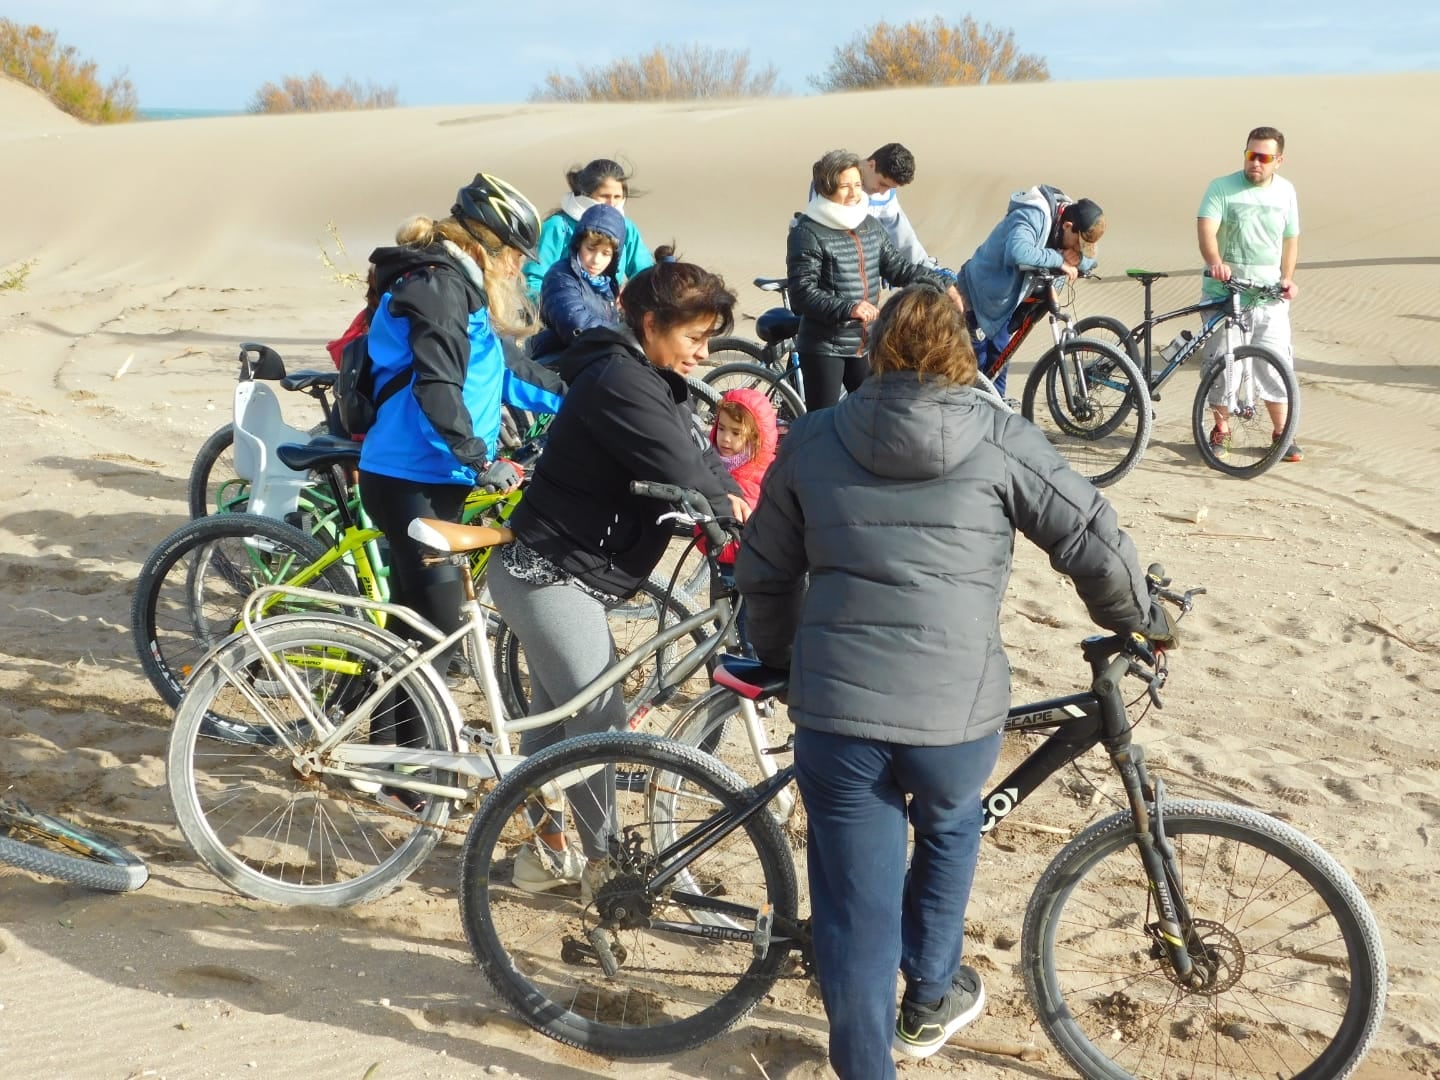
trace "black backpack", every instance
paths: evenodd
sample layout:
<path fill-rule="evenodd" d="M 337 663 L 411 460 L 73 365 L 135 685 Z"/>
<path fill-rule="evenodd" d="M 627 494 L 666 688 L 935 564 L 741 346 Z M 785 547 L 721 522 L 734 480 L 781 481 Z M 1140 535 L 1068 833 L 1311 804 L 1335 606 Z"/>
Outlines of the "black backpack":
<path fill-rule="evenodd" d="M 408 368 L 399 372 L 378 389 L 375 385 L 373 364 L 368 351 L 368 329 L 343 345 L 333 392 L 336 406 L 335 414 L 341 429 L 334 434 L 353 437 L 365 435 L 373 426 L 381 406 L 397 393 L 409 386 L 414 372 Z M 376 299 L 393 290 L 420 270 L 412 269 L 398 276 L 382 290 L 377 290 Z M 439 267 L 432 263 L 424 268 L 433 272 Z"/>
<path fill-rule="evenodd" d="M 365 434 L 373 427 L 380 408 L 386 401 L 408 386 L 413 376 L 413 370 L 408 368 L 396 374 L 377 390 L 373 365 L 368 349 L 368 333 L 361 333 L 343 347 L 334 389 L 336 412 L 344 434 L 352 437 Z"/>

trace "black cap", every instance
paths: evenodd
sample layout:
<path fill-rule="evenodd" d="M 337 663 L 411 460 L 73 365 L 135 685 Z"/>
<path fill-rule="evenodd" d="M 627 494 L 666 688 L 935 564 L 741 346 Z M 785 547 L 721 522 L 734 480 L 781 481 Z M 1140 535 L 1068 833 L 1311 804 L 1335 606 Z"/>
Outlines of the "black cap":
<path fill-rule="evenodd" d="M 1103 210 L 1096 202 L 1087 198 L 1082 198 L 1064 208 L 1061 215 L 1061 221 L 1069 222 L 1076 231 L 1083 234 L 1091 230 L 1103 218 Z"/>

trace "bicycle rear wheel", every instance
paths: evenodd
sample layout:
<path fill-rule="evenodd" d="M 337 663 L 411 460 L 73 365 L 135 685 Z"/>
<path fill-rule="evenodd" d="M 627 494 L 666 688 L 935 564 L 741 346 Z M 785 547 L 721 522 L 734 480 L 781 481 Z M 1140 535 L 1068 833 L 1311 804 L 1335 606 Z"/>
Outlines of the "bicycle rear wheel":
<path fill-rule="evenodd" d="M 782 375 L 767 365 L 750 363 L 728 363 L 707 371 L 703 378 L 705 383 L 722 395 L 728 390 L 742 388 L 755 390 L 765 396 L 775 410 L 781 435 L 785 434 L 793 422 L 806 412 L 802 398 Z"/>
<path fill-rule="evenodd" d="M 1191 951 L 1215 971 L 1201 990 L 1180 987 L 1157 942 L 1160 916 L 1141 865 L 1129 811 L 1093 824 L 1062 849 L 1041 878 L 1028 907 L 1021 939 L 1025 982 L 1041 1024 L 1064 1057 L 1086 1078 L 1174 1080 L 1203 1076 L 1226 1080 L 1272 1080 L 1277 1077 L 1337 1080 L 1353 1071 L 1378 1030 L 1385 998 L 1386 966 L 1377 925 L 1353 881 L 1317 844 L 1287 825 L 1245 808 L 1219 803 L 1163 803 L 1164 830 L 1172 842 L 1197 940 Z"/>
<path fill-rule="evenodd" d="M 1299 389 L 1294 374 L 1273 351 L 1263 346 L 1243 345 L 1235 348 L 1236 404 L 1228 410 L 1229 441 L 1222 449 L 1210 443 L 1210 431 L 1214 423 L 1213 404 L 1224 407 L 1226 392 L 1226 364 L 1220 355 L 1205 361 L 1192 408 L 1192 434 L 1202 459 L 1213 469 L 1247 480 L 1261 475 L 1279 461 L 1292 442 L 1299 418 Z M 1259 393 L 1266 387 L 1283 388 L 1288 411 L 1282 432 L 1275 436 L 1271 416 Z"/>
<path fill-rule="evenodd" d="M 430 795 L 407 807 L 404 783 L 416 781 L 455 786 L 456 774 L 429 767 L 394 769 L 392 786 L 302 767 L 302 756 L 318 743 L 318 735 L 300 704 L 273 678 L 257 678 L 266 651 L 283 662 L 302 684 L 316 710 L 337 725 L 371 694 L 407 644 L 369 624 L 350 619 L 289 616 L 269 620 L 256 631 L 264 645 L 238 635 L 197 668 L 192 685 L 177 710 L 167 753 L 167 780 L 180 829 L 203 863 L 238 892 L 273 903 L 342 906 L 381 896 L 405 879 L 431 851 L 452 810 L 450 800 Z M 341 746 L 384 746 L 454 752 L 454 735 L 441 684 L 427 664 L 404 677 L 368 719 Z M 364 770 L 388 776 L 383 765 Z"/>
<path fill-rule="evenodd" d="M 751 363 L 764 365 L 764 346 L 759 342 L 746 338 L 734 336 L 712 338 L 708 346 L 708 367 L 717 367 L 735 363 Z"/>
<path fill-rule="evenodd" d="M 1148 444 L 1153 420 L 1149 396 L 1142 373 L 1127 356 L 1104 343 L 1076 337 L 1047 352 L 1032 370 L 1026 382 L 1021 403 L 1022 416 L 1036 424 L 1070 465 L 1099 488 L 1116 482 L 1134 470 Z"/>
<path fill-rule="evenodd" d="M 604 733 L 564 741 L 524 761 L 486 798 L 467 835 L 461 869 L 461 914 L 469 943 L 488 981 L 528 1024 L 549 1037 L 609 1057 L 661 1057 L 696 1047 L 735 1025 L 778 980 L 791 946 L 777 928 L 795 923 L 795 871 L 772 816 L 761 812 L 727 833 L 666 885 L 650 884 L 677 853 L 666 853 L 716 812 L 741 810 L 746 804 L 745 783 L 696 749 L 642 734 Z M 516 858 L 545 857 L 532 814 L 546 814 L 547 830 L 563 819 L 566 848 L 576 857 L 582 849 L 577 824 L 582 818 L 594 824 L 607 856 L 576 875 L 588 882 L 591 896 L 582 903 L 575 884 L 537 893 L 520 890 L 513 881 Z M 612 781 L 616 774 L 647 777 L 639 791 Z M 767 940 L 760 913 L 769 904 L 777 930 Z M 723 911 L 729 924 L 722 927 L 713 917 Z"/>
<path fill-rule="evenodd" d="M 236 630 L 242 605 L 253 590 L 263 585 L 282 583 L 321 560 L 330 549 L 312 536 L 278 520 L 252 514 L 224 513 L 191 520 L 156 546 L 139 573 L 132 604 L 132 631 L 142 668 L 164 701 L 173 707 L 182 697 L 186 678 L 205 653 Z M 348 596 L 360 595 L 349 569 L 336 562 L 306 583 L 309 587 Z M 274 614 L 317 609 L 317 603 L 280 597 L 268 611 Z"/>
<path fill-rule="evenodd" d="M 70 821 L 34 810 L 24 803 L 0 798 L 0 861 L 28 871 L 100 891 L 125 892 L 141 888 L 148 879 L 148 870 L 144 862 L 113 840 Z"/>

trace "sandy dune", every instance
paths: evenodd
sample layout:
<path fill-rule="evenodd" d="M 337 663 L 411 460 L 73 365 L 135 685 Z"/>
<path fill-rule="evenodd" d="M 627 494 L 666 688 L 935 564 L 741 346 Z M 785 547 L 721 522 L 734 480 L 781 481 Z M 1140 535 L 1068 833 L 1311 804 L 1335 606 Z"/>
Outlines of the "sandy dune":
<path fill-rule="evenodd" d="M 782 271 L 785 223 L 804 195 L 810 161 L 835 144 L 866 152 L 893 138 L 913 147 L 921 172 L 903 202 L 930 249 L 957 266 L 996 220 L 1010 190 L 1046 180 L 1102 202 L 1112 223 L 1101 252 L 1105 282 L 1080 286 L 1077 311 L 1137 317 L 1141 291 L 1119 273 L 1136 265 L 1174 271 L 1156 302 L 1180 305 L 1196 292 L 1193 213 L 1207 180 L 1238 165 L 1246 130 L 1263 122 L 1285 129 L 1304 222 L 1295 321 L 1307 459 L 1247 485 L 1205 470 L 1189 442 L 1190 372 L 1166 388 L 1155 438 L 1139 470 L 1110 492 L 1144 556 L 1162 560 L 1180 583 L 1209 586 L 1175 663 L 1165 711 L 1147 718 L 1143 736 L 1174 794 L 1239 801 L 1285 817 L 1327 847 L 1354 875 L 1381 919 L 1392 974 L 1386 1028 L 1361 1077 L 1440 1076 L 1440 894 L 1440 752 L 1435 731 L 1440 643 L 1440 379 L 1428 344 L 1440 317 L 1440 213 L 1423 190 L 1437 154 L 1408 118 L 1440 89 L 1436 76 L 1106 83 L 925 91 L 718 105 L 425 108 L 374 114 L 195 120 L 102 129 L 79 126 L 15 83 L 0 82 L 0 270 L 33 260 L 24 290 L 0 293 L 0 580 L 6 587 L 0 610 L 0 784 L 120 834 L 152 863 L 152 882 L 139 894 L 106 898 L 0 869 L 0 1053 L 14 1078 L 243 1077 L 376 1077 L 760 1077 L 826 1077 L 819 1005 L 768 1008 L 716 1043 L 672 1061 L 617 1066 L 554 1044 L 510 1020 L 468 961 L 452 887 L 457 846 L 447 842 L 413 880 L 385 901 L 339 913 L 278 909 L 237 898 L 197 865 L 175 827 L 163 780 L 167 716 L 139 671 L 127 629 L 133 576 L 153 545 L 184 520 L 185 476 L 201 439 L 227 420 L 237 342 L 257 338 L 278 347 L 295 369 L 329 362 L 322 350 L 361 302 L 351 274 L 410 212 L 443 213 L 457 185 L 480 167 L 514 179 L 544 207 L 558 203 L 564 166 L 613 153 L 634 161 L 643 191 L 629 208 L 651 245 L 667 240 L 733 279 L 749 315 L 765 306 L 748 278 Z M 901 1075 L 1069 1076 L 1028 1015 L 1013 947 L 1025 895 L 1061 838 L 1003 827 L 983 855 L 969 948 L 990 983 L 991 1015 L 973 1030 L 980 1037 L 1042 1044 L 1041 1061 L 1018 1063 L 953 1048 Z M 1083 675 L 1074 643 L 1088 631 L 1082 609 L 1035 552 L 1021 546 L 1006 627 L 1019 695 L 1069 692 Z M 1106 810 L 1075 802 L 1058 782 L 1020 816 L 1075 829 Z"/>

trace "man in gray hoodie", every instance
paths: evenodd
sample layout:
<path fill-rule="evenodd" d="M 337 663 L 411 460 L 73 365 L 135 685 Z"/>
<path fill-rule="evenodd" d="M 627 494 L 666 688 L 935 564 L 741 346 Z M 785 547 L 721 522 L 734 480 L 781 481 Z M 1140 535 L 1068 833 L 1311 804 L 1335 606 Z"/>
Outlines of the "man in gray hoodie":
<path fill-rule="evenodd" d="M 1094 248 L 1107 227 L 1102 209 L 1091 199 L 1072 200 L 1060 189 L 1044 184 L 1012 194 L 1006 214 L 960 270 L 958 284 L 970 316 L 980 370 L 990 374 L 990 363 L 1002 353 L 1011 336 L 1010 320 L 1034 283 L 1028 268 L 1060 269 L 1071 281 L 1095 267 Z M 1005 368 L 990 376 L 998 391 L 1003 395 L 1006 382 Z"/>

